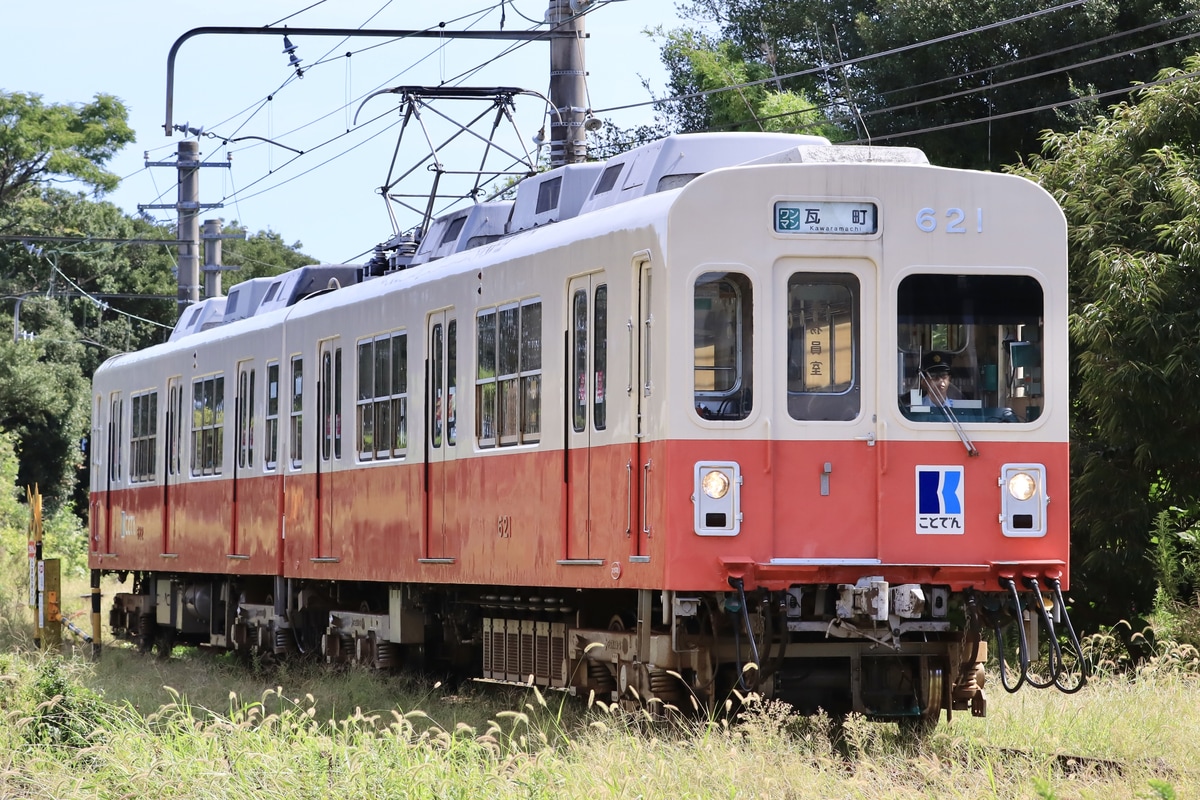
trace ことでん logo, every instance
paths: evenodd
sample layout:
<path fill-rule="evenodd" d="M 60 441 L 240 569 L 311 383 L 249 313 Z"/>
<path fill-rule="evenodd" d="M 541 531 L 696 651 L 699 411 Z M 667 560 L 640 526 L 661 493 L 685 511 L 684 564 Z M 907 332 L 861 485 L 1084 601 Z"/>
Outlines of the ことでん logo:
<path fill-rule="evenodd" d="M 916 534 L 964 534 L 964 501 L 963 497 L 964 471 L 963 466 L 916 466 Z"/>

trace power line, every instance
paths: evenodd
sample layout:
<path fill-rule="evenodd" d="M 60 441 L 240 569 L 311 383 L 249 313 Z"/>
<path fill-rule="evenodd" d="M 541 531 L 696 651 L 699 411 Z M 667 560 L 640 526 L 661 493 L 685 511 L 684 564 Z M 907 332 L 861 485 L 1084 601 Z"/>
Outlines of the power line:
<path fill-rule="evenodd" d="M 1200 37 L 1200 32 L 1180 36 L 1131 49 L 1008 80 L 902 104 L 883 107 L 862 112 L 862 116 L 875 116 L 909 108 L 914 108 L 1017 84 L 1143 52 L 1169 46 Z M 978 70 L 913 86 L 881 93 L 880 97 L 945 82 L 955 77 L 965 77 L 1089 46 L 1113 39 L 1141 32 L 1196 16 L 1199 12 L 1192 12 L 1171 19 L 1112 34 L 1082 43 Z M 810 108 L 787 112 L 751 119 L 747 118 L 723 124 L 715 129 L 730 129 L 742 125 L 778 119 L 813 112 L 822 112 L 838 105 L 837 100 L 822 104 L 815 104 Z M 707 91 L 713 93 L 739 88 L 735 86 Z M 816 126 L 810 124 L 797 126 L 799 130 Z M 992 115 L 990 119 L 999 119 L 1000 115 Z M 1033 109 L 1022 113 L 1035 113 Z"/>
<path fill-rule="evenodd" d="M 887 134 L 872 137 L 872 141 L 881 141 L 936 132 L 987 122 L 1050 110 L 1083 102 L 1098 100 L 1117 95 L 1126 94 L 1199 76 L 1200 70 L 1126 87 L 1092 94 L 1030 108 L 990 115 L 968 120 L 962 120 L 931 127 Z M 862 144 L 866 141 L 861 139 L 848 142 L 852 144 Z"/>
<path fill-rule="evenodd" d="M 989 66 L 901 88 L 890 90 L 880 93 L 881 96 L 919 89 L 946 82 L 1004 69 L 1037 60 L 1100 44 L 1127 36 L 1142 33 L 1192 18 L 1198 15 L 1200 11 L 1194 11 L 1170 19 L 1162 20 L 1125 31 L 1120 31 L 1087 41 Z"/>
<path fill-rule="evenodd" d="M 879 52 L 842 60 L 834 63 L 780 75 L 711 90 L 706 90 L 631 104 L 596 109 L 596 113 L 602 113 L 706 97 L 712 94 L 771 83 L 782 80 L 805 76 L 833 69 L 842 68 L 873 60 L 890 56 L 972 35 L 1084 4 L 1090 0 L 1070 0 L 1068 2 L 1048 8 L 980 26 L 974 28 Z"/>

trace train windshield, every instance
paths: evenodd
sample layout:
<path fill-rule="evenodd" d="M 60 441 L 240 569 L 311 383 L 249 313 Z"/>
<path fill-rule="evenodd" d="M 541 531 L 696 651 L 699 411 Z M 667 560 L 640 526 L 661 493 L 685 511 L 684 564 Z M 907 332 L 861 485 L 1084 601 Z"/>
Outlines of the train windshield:
<path fill-rule="evenodd" d="M 903 415 L 914 422 L 948 422 L 952 416 L 961 423 L 982 422 L 1030 423 L 1039 418 L 1043 405 L 1042 343 L 1043 339 L 1043 289 L 1033 277 L 1012 275 L 913 274 L 902 280 L 898 293 L 897 357 L 899 370 L 898 403 Z"/>

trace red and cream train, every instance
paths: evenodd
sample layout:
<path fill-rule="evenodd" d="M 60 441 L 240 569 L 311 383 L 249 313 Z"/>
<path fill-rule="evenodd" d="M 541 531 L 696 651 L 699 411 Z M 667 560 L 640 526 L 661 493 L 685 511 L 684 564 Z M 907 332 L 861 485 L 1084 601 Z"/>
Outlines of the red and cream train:
<path fill-rule="evenodd" d="M 520 183 L 515 201 L 482 203 L 437 220 L 420 242 L 396 242 L 367 267 L 320 266 L 247 283 L 188 310 L 168 343 L 110 359 L 94 375 L 90 562 L 95 572 L 134 577 L 109 611 L 113 631 L 147 647 L 189 643 L 270 655 L 314 653 L 329 661 L 445 668 L 483 679 L 677 703 L 719 700 L 736 685 L 811 708 L 927 723 L 956 708 L 985 712 L 982 678 L 990 630 L 1009 630 L 1007 686 L 1079 683 L 1054 636 L 1033 634 L 1060 621 L 1068 566 L 1067 284 L 1065 219 L 1048 193 L 1020 177 L 934 167 L 915 149 L 833 146 L 819 138 L 761 133 L 673 136 L 606 161 L 556 169 Z M 937 391 L 926 369 L 936 359 L 955 392 Z"/>

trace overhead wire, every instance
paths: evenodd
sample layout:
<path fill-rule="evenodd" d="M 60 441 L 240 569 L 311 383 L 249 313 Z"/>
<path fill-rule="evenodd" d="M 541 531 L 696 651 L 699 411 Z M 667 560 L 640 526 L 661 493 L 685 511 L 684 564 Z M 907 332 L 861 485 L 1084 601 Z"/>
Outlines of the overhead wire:
<path fill-rule="evenodd" d="M 249 195 L 244 194 L 247 190 L 273 175 L 278 171 L 286 168 L 296 161 L 298 157 L 292 158 L 277 168 L 270 169 L 269 172 L 258 179 L 240 188 L 234 188 L 232 192 L 227 193 L 222 201 L 231 199 L 236 200 L 243 198 L 255 197 L 275 187 L 281 186 L 288 182 L 323 166 L 324 166 L 342 155 L 346 154 L 379 135 L 380 131 L 363 140 L 364 141 L 348 148 L 337 156 L 332 157 L 308 170 L 279 182 L 272 186 Z M 264 99 L 255 103 L 239 113 L 244 114 L 248 111 L 253 110 L 246 119 L 240 123 L 234 134 L 227 136 L 220 136 L 224 139 L 223 146 L 228 145 L 228 140 L 232 138 L 246 126 L 269 103 L 273 101 L 276 94 L 277 94 L 296 80 L 296 76 L 292 75 L 281 84 L 278 88 Z M 498 54 L 489 58 L 476 66 L 462 72 L 449 79 L 448 82 L 460 83 L 489 65 L 529 43 L 528 41 L 523 41 L 512 44 L 505 48 Z M 503 14 L 504 2 L 491 5 L 479 11 L 462 15 L 451 22 L 460 21 L 473 16 L 479 18 L 499 7 Z M 332 115 L 344 110 L 344 105 L 342 108 L 336 109 L 288 132 L 280 136 L 282 138 L 292 134 L 309 125 L 314 124 Z M 332 137 L 317 145 L 306 149 L 306 152 L 310 152 L 326 145 L 343 137 L 346 133 L 342 133 Z M 604 0 L 606 1 L 594 5 L 583 11 L 582 14 L 592 13 L 599 8 L 613 2 L 618 2 L 622 0 Z M 329 63 L 328 55 L 341 45 L 331 48 L 325 55 L 309 66 L 309 69 L 325 63 Z M 380 46 L 386 43 L 376 43 L 360 49 L 358 52 Z M 528 17 L 523 14 L 519 14 L 537 25 L 546 25 L 545 21 L 537 22 Z M 252 147 L 263 146 L 259 144 L 256 144 L 230 151 L 235 152 Z M 432 52 L 416 62 L 412 67 L 434 54 Z M 205 133 L 215 138 L 218 136 L 212 131 L 206 131 Z M 235 115 L 227 120 L 228 122 L 240 115 Z M 388 1 L 380 11 L 387 7 L 391 0 Z M 359 127 L 364 127 L 370 124 L 372 120 Z M 382 130 L 388 130 L 393 126 L 387 126 Z M 370 18 L 374 18 L 380 12 L 378 11 Z M 350 51 L 347 56 L 351 55 L 354 51 Z M 425 30 L 431 30 L 433 26 L 431 26 Z M 319 3 L 309 7 L 310 8 L 320 4 Z M 366 96 L 364 93 L 359 99 Z M 439 48 L 445 46 L 439 44 Z M 166 193 L 162 192 L 159 197 Z M 364 21 L 363 25 L 368 24 Z M 443 21 L 442 26 L 446 25 Z M 396 76 L 397 78 L 403 71 Z M 390 43 L 395 40 L 389 40 Z"/>
<path fill-rule="evenodd" d="M 53 270 L 85 298 L 89 300 L 99 307 L 110 310 L 122 316 L 128 317 L 144 323 L 172 330 L 173 326 L 154 321 L 129 312 L 114 308 L 109 304 L 92 295 L 81 287 L 74 281 L 53 262 L 48 260 Z"/>
<path fill-rule="evenodd" d="M 846 67 L 903 53 L 1001 27 L 1084 4 L 1090 0 L 1069 0 L 1064 3 L 969 29 L 874 53 L 841 60 L 835 63 L 742 83 L 711 90 L 705 90 L 630 104 L 596 109 L 597 114 L 699 98 L 716 93 L 766 84 L 797 77 L 801 77 L 833 69 Z"/>
<path fill-rule="evenodd" d="M 862 111 L 860 116 L 867 117 L 893 113 L 899 110 L 914 108 L 1006 87 L 1093 65 L 1168 46 L 1200 37 L 1200 31 L 1136 48 L 1058 67 L 1054 69 L 975 87 L 919 100 Z M 815 104 L 806 110 L 783 112 L 754 119 L 744 119 L 716 126 L 717 130 L 734 128 L 738 125 L 760 120 L 767 121 L 805 113 L 824 111 L 839 105 L 838 100 L 820 104 Z M 922 85 L 931 85 L 936 82 L 930 82 Z M 890 93 L 905 91 L 901 89 Z M 976 72 L 988 71 L 984 69 Z"/>
<path fill-rule="evenodd" d="M 1200 76 L 1199 70 L 1130 86 L 1091 94 L 1029 108 L 993 114 L 987 116 L 941 124 L 936 126 L 893 133 L 872 137 L 875 142 L 942 131 L 995 120 L 1031 114 L 1080 103 L 1098 100 L 1117 95 L 1128 94 L 1156 86 L 1165 85 Z M 864 140 L 855 140 L 847 143 L 861 144 Z"/>
<path fill-rule="evenodd" d="M 290 177 L 252 194 L 244 195 L 245 191 L 274 174 L 277 170 L 273 170 L 267 174 L 226 196 L 223 201 L 232 198 L 242 198 L 247 199 L 263 194 L 322 167 L 357 148 L 393 127 L 397 123 L 393 123 L 334 156 L 296 175 Z M 492 63 L 508 53 L 530 42 L 524 41 L 508 47 L 498 55 L 488 59 L 481 64 L 456 76 L 449 80 L 457 82 Z M 495 4 L 481 11 L 461 16 L 454 21 L 459 21 L 473 16 L 478 17 L 467 27 L 478 23 L 484 14 L 495 9 Z M 315 146 L 308 148 L 305 152 L 311 152 L 342 138 L 351 131 L 345 131 Z M 359 130 L 365 128 L 378 119 L 391 112 L 386 112 L 359 126 Z M 336 113 L 343 109 L 337 109 L 301 127 L 307 126 Z M 281 165 L 278 169 L 283 169 L 297 160 L 298 156 Z M 410 69 L 417 64 L 433 55 L 431 52 L 406 69 Z M 362 94 L 359 98 L 368 96 L 370 92 Z M 439 44 L 439 48 L 445 46 Z M 292 132 L 300 129 L 296 128 Z"/>
<path fill-rule="evenodd" d="M 1157 42 L 1144 46 L 1074 63 L 1038 73 L 900 105 L 896 105 L 860 112 L 864 117 L 887 113 L 900 109 L 921 106 L 1039 78 L 1183 42 L 1198 37 L 1200 33 L 1192 33 Z M 1197 16 L 1200 12 L 1191 12 L 1170 19 L 1152 23 L 1055 50 L 1037 54 L 949 77 L 888 91 L 879 96 L 890 95 L 947 81 L 955 77 L 964 77 L 997 70 L 1018 64 L 1091 46 L 1125 36 L 1140 33 Z M 664 104 L 688 98 L 735 90 L 741 91 L 745 86 L 775 82 L 772 78 L 727 86 L 695 93 L 663 98 L 647 102 L 597 110 L 598 113 L 660 103 Z M 838 100 L 824 104 L 815 104 L 807 110 L 785 112 L 763 117 L 757 116 L 720 125 L 716 129 L 729 129 L 744 124 L 757 123 L 815 111 L 823 111 L 841 104 Z M 891 50 L 855 59 L 844 59 L 834 64 L 779 76 L 783 78 L 799 76 L 896 52 Z M 1027 18 L 1028 14 L 978 28 L 971 32 Z M 943 41 L 948 37 L 940 38 L 908 47 Z M 811 128 L 815 125 L 799 125 L 798 129 Z"/>
<path fill-rule="evenodd" d="M 923 88 L 941 83 L 1005 69 L 1025 63 L 1066 53 L 1071 51 L 1093 46 L 1124 37 L 1152 30 L 1189 19 L 1199 15 L 1200 11 L 1195 11 L 1128 30 L 1115 32 L 1107 35 L 1048 51 L 1018 58 L 987 67 L 980 68 L 905 87 L 889 90 L 879 93 L 883 96 Z"/>
<path fill-rule="evenodd" d="M 934 44 L 1025 19 L 1079 5 L 1086 0 L 1078 0 L 1029 14 L 946 36 L 852 59 L 842 59 L 837 64 L 781 75 L 778 80 L 810 74 L 832 67 L 851 65 L 877 58 L 898 54 L 923 46 Z M 230 191 L 225 194 L 224 200 L 231 200 L 236 204 L 243 196 L 247 199 L 259 196 L 282 186 L 317 169 L 327 165 L 395 127 L 395 122 L 373 133 L 362 141 L 296 175 L 291 176 L 275 184 L 260 189 L 250 194 L 246 192 L 296 163 L 298 157 L 290 159 L 273 170 L 244 186 L 233 185 Z M 911 135 L 919 135 L 949 128 L 978 123 L 989 119 L 993 120 L 1046 110 L 1133 91 L 1139 88 L 1156 85 L 1165 81 L 1156 81 L 1148 84 L 1092 94 L 1085 97 L 1075 98 L 1032 108 L 991 115 L 972 120 L 965 120 L 954 123 L 873 137 L 877 141 L 881 141 Z M 991 67 L 964 73 L 958 78 L 967 77 L 981 72 L 998 70 L 1041 58 L 1052 56 L 1122 37 L 1193 17 L 1197 11 L 1168 20 L 1149 24 L 1133 30 L 1115 33 L 1095 40 L 1025 57 Z M 608 108 L 596 109 L 596 113 L 608 112 L 684 100 L 721 91 L 727 91 L 735 88 L 740 89 L 762 83 L 774 82 L 778 79 L 773 76 L 765 80 L 746 82 L 735 87 L 728 87 L 685 95 L 656 99 L 646 102 Z M 506 47 L 499 53 L 480 64 L 457 74 L 447 81 L 464 82 L 488 65 L 493 63 L 530 42 L 520 42 Z M 286 138 L 332 115 L 345 110 L 346 104 L 341 107 L 281 134 L 281 138 Z M 1055 70 L 1049 70 L 1038 75 L 1043 76 L 1127 55 L 1127 52 L 1075 64 Z M 948 77 L 890 91 L 881 94 L 893 95 L 908 90 L 923 88 L 930 85 L 951 80 L 957 76 Z M 1180 37 L 1154 45 L 1149 45 L 1133 50 L 1129 54 L 1163 46 L 1192 38 L 1198 33 L 1190 36 Z M 440 49 L 446 47 L 445 43 L 439 43 L 435 49 L 395 76 L 399 77 L 412 68 L 435 55 Z M 315 146 L 305 148 L 307 152 L 314 152 L 343 138 L 348 132 L 331 137 Z M 1024 77 L 989 85 L 973 91 L 985 91 L 1031 79 L 1033 77 Z M 258 101 L 239 113 L 244 114 L 249 110 L 258 106 L 251 118 L 243 121 L 236 130 L 241 131 L 255 115 L 261 112 L 263 101 Z M 394 39 L 383 42 L 375 42 L 351 52 L 358 53 L 396 43 Z M 332 63 L 344 56 L 339 56 L 335 59 L 328 58 L 335 48 L 331 50 L 308 67 L 309 69 L 328 63 Z M 275 94 L 285 89 L 295 81 L 295 76 L 291 76 L 285 81 L 268 98 L 265 102 L 271 102 Z M 386 115 L 386 113 L 368 120 L 358 127 L 359 131 L 365 129 Z M 239 152 L 254 147 L 264 146 L 257 144 L 234 148 L 225 143 L 221 147 L 227 147 L 232 152 Z M 940 98 L 931 99 L 923 102 L 929 103 L 969 93 L 964 92 L 945 95 Z M 521 13 L 510 0 L 508 4 L 516 14 L 531 22 L 535 21 Z M 613 2 L 621 2 L 625 0 L 608 0 L 589 9 L 585 13 L 590 13 L 600 6 Z M 322 4 L 322 0 L 283 20 L 289 19 L 307 10 Z M 864 111 L 865 116 L 883 113 L 889 109 Z M 489 10 L 494 10 L 499 7 L 502 14 L 506 2 L 491 5 Z M 921 103 L 913 103 L 890 108 L 899 108 L 914 107 Z M 1179 80 L 1188 76 L 1178 76 L 1164 82 Z M 771 119 L 786 115 L 773 115 L 762 119 Z M 160 198 L 171 190 L 167 190 L 159 194 Z M 229 182 L 234 183 L 231 169 Z M 798 126 L 801 130 L 810 126 Z M 238 114 L 229 119 L 236 119 Z M 589 95 L 587 103 L 591 104 Z M 386 3 L 380 11 L 387 7 Z M 131 174 L 136 175 L 140 170 Z M 368 249 L 364 254 L 372 251 Z M 240 205 L 238 211 L 240 217 Z"/>

